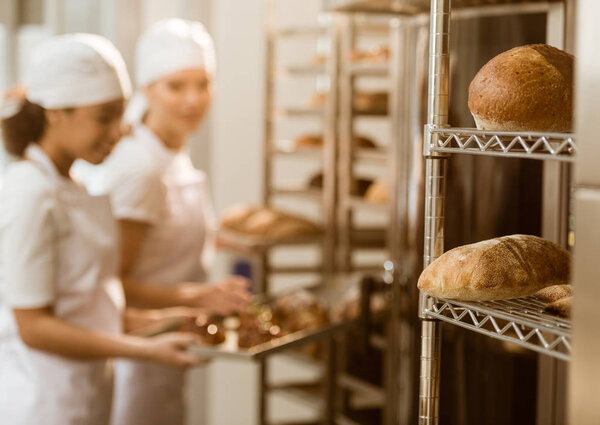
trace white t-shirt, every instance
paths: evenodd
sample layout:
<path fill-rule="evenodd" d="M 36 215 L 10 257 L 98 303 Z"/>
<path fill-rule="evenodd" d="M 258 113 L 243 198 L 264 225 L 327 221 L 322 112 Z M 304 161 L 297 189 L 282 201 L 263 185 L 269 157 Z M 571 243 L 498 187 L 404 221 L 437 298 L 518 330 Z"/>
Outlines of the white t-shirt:
<path fill-rule="evenodd" d="M 100 191 L 110 196 L 113 212 L 117 218 L 150 223 L 150 228 L 141 246 L 137 261 L 131 271 L 131 278 L 150 283 L 175 284 L 187 281 L 203 281 L 206 277 L 206 270 L 211 264 L 214 253 L 213 240 L 215 222 L 212 204 L 205 174 L 194 168 L 187 153 L 169 150 L 144 124 L 135 128 L 132 136 L 124 138 L 118 145 L 102 167 L 97 176 Z"/>

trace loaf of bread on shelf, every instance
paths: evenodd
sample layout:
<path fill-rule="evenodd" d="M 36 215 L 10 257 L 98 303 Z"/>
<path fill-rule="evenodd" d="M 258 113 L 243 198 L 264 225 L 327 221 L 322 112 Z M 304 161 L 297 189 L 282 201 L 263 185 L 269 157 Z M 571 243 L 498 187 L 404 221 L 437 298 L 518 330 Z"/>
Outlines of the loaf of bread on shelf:
<path fill-rule="evenodd" d="M 353 98 L 353 107 L 356 112 L 361 113 L 386 114 L 388 110 L 388 92 L 357 92 Z M 327 93 L 319 92 L 312 94 L 307 105 L 312 108 L 320 108 L 324 107 L 327 99 Z"/>
<path fill-rule="evenodd" d="M 380 204 L 387 203 L 389 199 L 389 185 L 386 179 L 378 179 L 369 186 L 364 196 L 367 201 L 372 203 L 376 203 Z"/>
<path fill-rule="evenodd" d="M 265 207 L 247 206 L 235 206 L 226 211 L 221 221 L 221 228 L 242 234 L 257 237 L 264 240 L 275 241 L 285 240 L 293 238 L 316 236 L 320 233 L 320 228 L 307 219 L 274 209 Z"/>
<path fill-rule="evenodd" d="M 311 148 L 317 148 L 323 146 L 323 139 L 321 135 L 317 134 L 305 134 L 295 138 L 293 144 L 294 144 L 294 148 L 298 149 Z"/>
<path fill-rule="evenodd" d="M 373 183 L 373 180 L 366 178 L 353 178 L 351 182 L 350 191 L 351 196 L 357 196 L 361 197 L 364 196 L 368 189 Z M 323 188 L 323 173 L 317 173 L 309 179 L 308 183 L 308 187 L 312 188 L 321 189 Z"/>
<path fill-rule="evenodd" d="M 388 108 L 388 92 L 359 92 L 354 95 L 353 103 L 353 107 L 356 112 L 364 113 L 387 114 Z"/>
<path fill-rule="evenodd" d="M 567 297 L 571 297 L 573 294 L 573 286 L 569 284 L 564 285 L 554 285 L 543 289 L 537 292 L 534 296 L 544 303 L 551 303 Z"/>
<path fill-rule="evenodd" d="M 482 67 L 470 84 L 469 91 L 468 106 L 475 120 L 478 129 L 493 131 L 528 131 L 551 132 L 568 132 L 572 130 L 573 112 L 574 56 L 546 44 L 535 44 L 514 48 L 495 57 Z"/>
<path fill-rule="evenodd" d="M 455 248 L 445 253 L 429 265 L 423 272 L 418 281 L 418 288 L 433 296 L 450 299 L 470 301 L 485 301 L 515 298 L 532 295 L 541 289 L 552 285 L 567 284 L 569 276 L 570 255 L 567 251 L 553 242 L 532 235 L 512 235 L 479 242 Z"/>
<path fill-rule="evenodd" d="M 571 313 L 572 301 L 573 297 L 566 297 L 545 305 L 545 311 L 551 314 L 559 316 L 563 318 L 569 318 Z"/>
<path fill-rule="evenodd" d="M 294 140 L 293 144 L 296 149 L 311 148 L 317 148 L 323 146 L 323 139 L 322 135 L 316 134 L 306 134 L 300 136 Z M 365 136 L 358 135 L 353 137 L 354 148 L 369 149 L 373 149 L 377 147 L 376 143 L 371 139 Z"/>

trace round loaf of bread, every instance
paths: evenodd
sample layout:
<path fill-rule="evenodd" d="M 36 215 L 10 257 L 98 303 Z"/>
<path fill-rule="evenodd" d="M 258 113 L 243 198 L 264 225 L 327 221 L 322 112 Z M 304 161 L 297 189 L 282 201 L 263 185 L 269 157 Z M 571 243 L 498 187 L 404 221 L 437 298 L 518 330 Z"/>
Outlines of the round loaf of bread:
<path fill-rule="evenodd" d="M 500 131 L 570 132 L 572 128 L 573 110 L 573 79 L 574 57 L 569 54 L 551 46 L 543 44 L 535 44 L 514 48 L 497 56 L 483 66 L 470 84 L 468 106 L 476 122 L 477 128 L 481 130 Z"/>

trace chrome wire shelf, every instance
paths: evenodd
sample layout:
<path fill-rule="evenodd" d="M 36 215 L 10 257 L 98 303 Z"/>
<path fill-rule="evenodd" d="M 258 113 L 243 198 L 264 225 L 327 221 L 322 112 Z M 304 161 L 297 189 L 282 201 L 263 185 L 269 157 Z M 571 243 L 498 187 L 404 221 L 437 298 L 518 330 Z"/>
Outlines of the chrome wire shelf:
<path fill-rule="evenodd" d="M 277 69 L 277 75 L 281 77 L 301 76 L 314 77 L 312 76 L 326 75 L 326 69 L 325 65 L 311 64 L 302 64 L 300 65 L 294 65 L 282 66 Z"/>
<path fill-rule="evenodd" d="M 432 297 L 425 294 L 427 307 L 423 310 L 423 316 L 440 320 L 498 339 L 516 344 L 525 348 L 560 359 L 568 361 L 571 355 L 571 322 L 544 312 L 544 303 L 533 297 L 528 297 L 506 300 L 482 302 L 465 302 Z"/>
<path fill-rule="evenodd" d="M 273 33 L 276 37 L 306 37 L 323 36 L 328 34 L 328 26 L 312 26 L 303 26 L 283 28 L 275 29 Z"/>
<path fill-rule="evenodd" d="M 306 107 L 284 107 L 282 108 L 276 108 L 273 112 L 273 117 L 285 118 L 294 117 L 322 117 L 324 113 L 324 108 Z"/>
<path fill-rule="evenodd" d="M 375 77 L 389 77 L 389 71 L 390 67 L 389 62 L 385 61 L 378 63 L 357 63 L 350 65 L 349 69 L 349 73 L 356 76 Z"/>
<path fill-rule="evenodd" d="M 431 150 L 435 152 L 452 153 L 462 153 L 480 155 L 534 159 L 552 159 L 572 162 L 577 151 L 574 134 L 556 133 L 514 132 L 492 132 L 473 129 L 453 128 L 445 128 L 441 129 L 428 129 L 431 136 Z"/>

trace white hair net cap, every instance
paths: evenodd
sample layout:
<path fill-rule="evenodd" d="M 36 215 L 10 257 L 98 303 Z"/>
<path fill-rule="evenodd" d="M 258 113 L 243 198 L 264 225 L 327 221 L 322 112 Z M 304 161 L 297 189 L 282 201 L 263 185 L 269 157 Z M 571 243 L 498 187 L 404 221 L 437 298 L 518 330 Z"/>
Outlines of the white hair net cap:
<path fill-rule="evenodd" d="M 138 87 L 144 87 L 168 75 L 182 70 L 199 68 L 204 69 L 211 75 L 215 74 L 216 62 L 213 40 L 201 22 L 171 18 L 156 22 L 139 39 L 136 47 L 135 62 L 136 83 Z M 134 124 L 141 121 L 148 107 L 147 98 L 139 91 L 132 99 L 125 114 L 125 121 Z"/>
<path fill-rule="evenodd" d="M 215 70 L 215 54 L 213 41 L 203 25 L 199 22 L 172 18 L 160 21 L 151 26 L 139 39 L 136 49 L 136 82 L 138 86 L 143 87 L 169 74 L 182 70 L 196 68 L 206 69 L 212 75 Z"/>
<path fill-rule="evenodd" d="M 112 43 L 102 36 L 90 34 L 68 34 L 53 37 L 43 43 L 34 50 L 25 76 L 26 97 L 30 102 L 38 104 L 47 109 L 56 109 L 98 104 L 129 97 L 131 93 L 131 83 L 122 56 Z"/>

